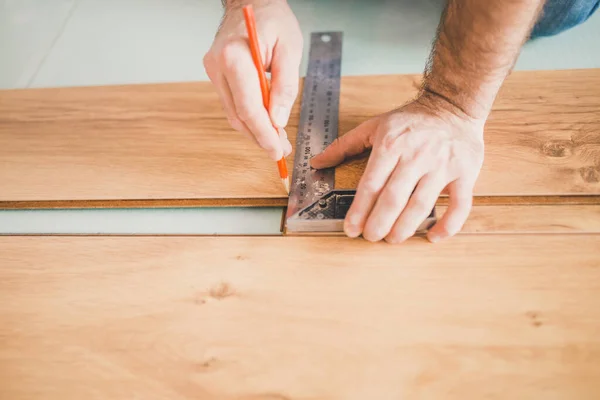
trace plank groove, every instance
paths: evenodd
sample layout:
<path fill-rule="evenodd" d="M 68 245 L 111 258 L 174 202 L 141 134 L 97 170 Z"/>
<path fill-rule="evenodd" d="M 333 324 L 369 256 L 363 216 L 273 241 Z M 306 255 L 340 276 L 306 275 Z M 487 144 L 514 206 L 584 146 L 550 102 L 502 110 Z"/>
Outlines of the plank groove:
<path fill-rule="evenodd" d="M 164 199 L 139 199 L 117 200 L 73 200 L 29 201 L 0 201 L 0 209 L 74 209 L 83 208 L 87 209 L 102 208 L 150 208 L 173 207 L 181 208 L 198 207 L 283 207 L 288 205 L 287 198 L 277 198 L 261 199 L 259 204 L 253 198 L 200 198 L 196 199 L 190 198 L 184 198 L 176 199 L 166 198 Z M 600 205 L 600 196 L 592 195 L 560 195 L 558 196 L 476 196 L 472 202 L 476 205 Z M 437 205 L 447 205 L 448 201 L 447 196 L 443 195 L 437 201 Z"/>
<path fill-rule="evenodd" d="M 65 238 L 0 237 L 0 369 L 0 398 L 23 399 L 102 398 L 121 399 L 292 399 L 511 398 L 595 399 L 600 389 L 600 235 L 462 236 L 435 246 L 414 237 L 401 247 L 343 238 Z"/>
<path fill-rule="evenodd" d="M 196 199 L 203 204 L 219 206 L 243 202 L 247 205 L 270 205 L 286 201 L 274 165 L 258 148 L 229 128 L 210 82 L 18 90 L 0 91 L 0 205 L 9 208 L 17 204 L 43 207 L 53 202 L 73 202 L 79 207 L 92 200 L 108 206 L 111 202 L 141 200 L 164 201 L 167 207 L 170 200 Z M 486 160 L 475 191 L 480 196 L 600 195 L 600 69 L 583 70 L 514 72 L 507 80 L 500 93 L 486 127 Z M 340 133 L 344 133 L 366 119 L 399 106 L 414 96 L 421 76 L 415 75 L 344 77 L 341 90 Z M 338 188 L 354 188 L 363 170 L 365 159 L 352 161 L 338 168 L 335 181 Z M 294 143 L 299 111 L 298 101 L 292 114 L 289 135 Z"/>

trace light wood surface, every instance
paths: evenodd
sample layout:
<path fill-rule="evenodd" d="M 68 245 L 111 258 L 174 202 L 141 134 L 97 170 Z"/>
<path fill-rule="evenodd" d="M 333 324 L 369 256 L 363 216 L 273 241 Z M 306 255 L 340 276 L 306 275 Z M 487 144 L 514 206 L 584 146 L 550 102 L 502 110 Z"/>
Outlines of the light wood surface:
<path fill-rule="evenodd" d="M 43 206 L 48 201 L 70 201 L 85 206 L 84 201 L 148 200 L 169 201 L 200 199 L 201 204 L 228 205 L 228 200 L 246 205 L 271 205 L 274 198 L 285 203 L 285 197 L 273 163 L 253 144 L 229 128 L 212 86 L 207 82 L 76 88 L 58 88 L 0 91 L 0 200 L 6 208 L 10 203 Z M 514 72 L 507 80 L 501 91 L 486 127 L 486 159 L 476 190 L 476 195 L 541 195 L 600 194 L 600 69 Z M 340 135 L 367 119 L 399 106 L 416 94 L 420 76 L 416 75 L 343 77 L 341 92 Z M 364 160 L 355 160 L 339 168 L 336 174 L 337 188 L 354 188 L 364 168 Z M 294 143 L 299 111 L 299 100 L 292 114 L 289 135 Z"/>
<path fill-rule="evenodd" d="M 598 399 L 600 381 L 600 235 L 464 236 L 434 246 L 415 237 L 401 247 L 342 238 L 76 238 L 2 237 L 0 241 L 0 399 L 109 399 L 338 399 L 475 398 Z"/>
<path fill-rule="evenodd" d="M 504 234 L 547 233 L 600 233 L 600 205 L 499 205 L 493 206 L 474 206 L 466 222 L 461 231 L 462 234 L 479 234 L 483 233 Z M 436 206 L 436 212 L 439 218 L 448 208 L 444 206 Z"/>

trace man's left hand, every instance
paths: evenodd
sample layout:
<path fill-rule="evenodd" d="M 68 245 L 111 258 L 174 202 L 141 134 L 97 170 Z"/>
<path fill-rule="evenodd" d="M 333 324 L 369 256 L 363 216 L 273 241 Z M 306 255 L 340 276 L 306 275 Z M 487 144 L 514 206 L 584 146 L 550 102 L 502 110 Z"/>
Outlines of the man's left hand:
<path fill-rule="evenodd" d="M 399 243 L 412 236 L 431 211 L 441 193 L 448 193 L 449 205 L 445 215 L 428 231 L 428 240 L 435 242 L 455 234 L 461 229 L 471 210 L 474 186 L 482 166 L 484 155 L 483 130 L 485 121 L 474 119 L 455 109 L 443 99 L 432 95 L 425 94 L 402 107 L 369 120 L 339 138 L 322 153 L 314 157 L 311 162 L 313 167 L 318 169 L 336 166 L 348 158 L 373 148 L 367 166 L 357 188 L 357 192 L 344 224 L 344 232 L 350 237 L 362 236 L 369 241 L 385 240 L 392 243 Z"/>

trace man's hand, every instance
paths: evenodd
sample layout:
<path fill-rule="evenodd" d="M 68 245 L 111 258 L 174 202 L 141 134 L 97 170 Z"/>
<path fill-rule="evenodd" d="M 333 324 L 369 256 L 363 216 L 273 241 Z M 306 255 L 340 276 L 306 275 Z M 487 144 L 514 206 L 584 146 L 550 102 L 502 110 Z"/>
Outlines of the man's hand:
<path fill-rule="evenodd" d="M 312 159 L 312 166 L 318 169 L 336 166 L 349 157 L 359 154 L 372 147 L 372 152 L 365 171 L 358 185 L 356 195 L 345 221 L 344 230 L 349 237 L 362 236 L 369 241 L 385 240 L 392 243 L 399 243 L 413 235 L 420 224 L 425 220 L 443 191 L 448 192 L 450 203 L 447 211 L 428 233 L 429 240 L 435 242 L 455 234 L 461 229 L 471 210 L 473 188 L 482 165 L 484 152 L 483 133 L 484 121 L 473 119 L 459 112 L 452 112 L 452 107 L 443 100 L 430 95 L 423 95 L 416 100 L 400 108 L 365 122 L 338 139 L 322 153 Z"/>
<path fill-rule="evenodd" d="M 273 126 L 284 128 L 287 124 L 291 109 L 298 93 L 299 69 L 303 46 L 302 37 L 297 20 L 285 0 L 256 0 L 252 1 L 230 0 L 225 4 L 226 9 L 223 21 L 211 48 L 204 57 L 204 66 L 211 81 L 216 87 L 229 122 L 233 128 L 251 138 L 275 161 L 291 153 L 292 148 L 284 129 L 280 129 L 281 137 Z M 252 60 L 242 9 L 243 5 L 252 3 L 254 8 L 257 32 L 264 64 L 266 69 L 271 72 L 271 95 L 269 113 L 264 109 L 258 75 Z"/>
<path fill-rule="evenodd" d="M 348 236 L 355 237 L 361 234 L 368 240 L 375 241 L 385 239 L 391 242 L 400 242 L 411 236 L 433 208 L 440 192 L 448 192 L 450 201 L 449 208 L 440 220 L 429 230 L 428 237 L 433 243 L 454 234 L 461 229 L 470 212 L 474 186 L 483 162 L 483 128 L 499 89 L 512 67 L 542 8 L 544 0 L 507 0 L 500 2 L 473 0 L 448 0 L 440 24 L 419 97 L 413 102 L 364 123 L 335 142 L 311 161 L 314 168 L 333 167 L 348 157 L 373 148 L 367 167 L 359 183 L 354 201 L 347 215 L 344 228 Z"/>

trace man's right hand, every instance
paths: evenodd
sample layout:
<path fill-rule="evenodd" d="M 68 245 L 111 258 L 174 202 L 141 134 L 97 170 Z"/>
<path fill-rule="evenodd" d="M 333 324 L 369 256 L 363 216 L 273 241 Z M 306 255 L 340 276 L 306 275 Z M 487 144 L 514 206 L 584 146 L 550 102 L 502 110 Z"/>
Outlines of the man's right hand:
<path fill-rule="evenodd" d="M 246 1 L 228 0 L 226 7 L 224 18 L 211 47 L 204 57 L 204 65 L 209 78 L 215 86 L 230 124 L 233 128 L 251 138 L 268 153 L 269 157 L 276 160 L 291 153 L 292 148 L 284 129 L 287 124 L 291 109 L 298 93 L 299 69 L 303 48 L 302 35 L 297 20 L 285 0 L 262 0 Z M 242 8 L 245 4 L 252 4 L 254 9 L 258 38 L 265 68 L 271 72 L 270 111 L 264 109 L 257 71 L 252 59 Z M 273 125 L 279 128 L 280 136 Z"/>

